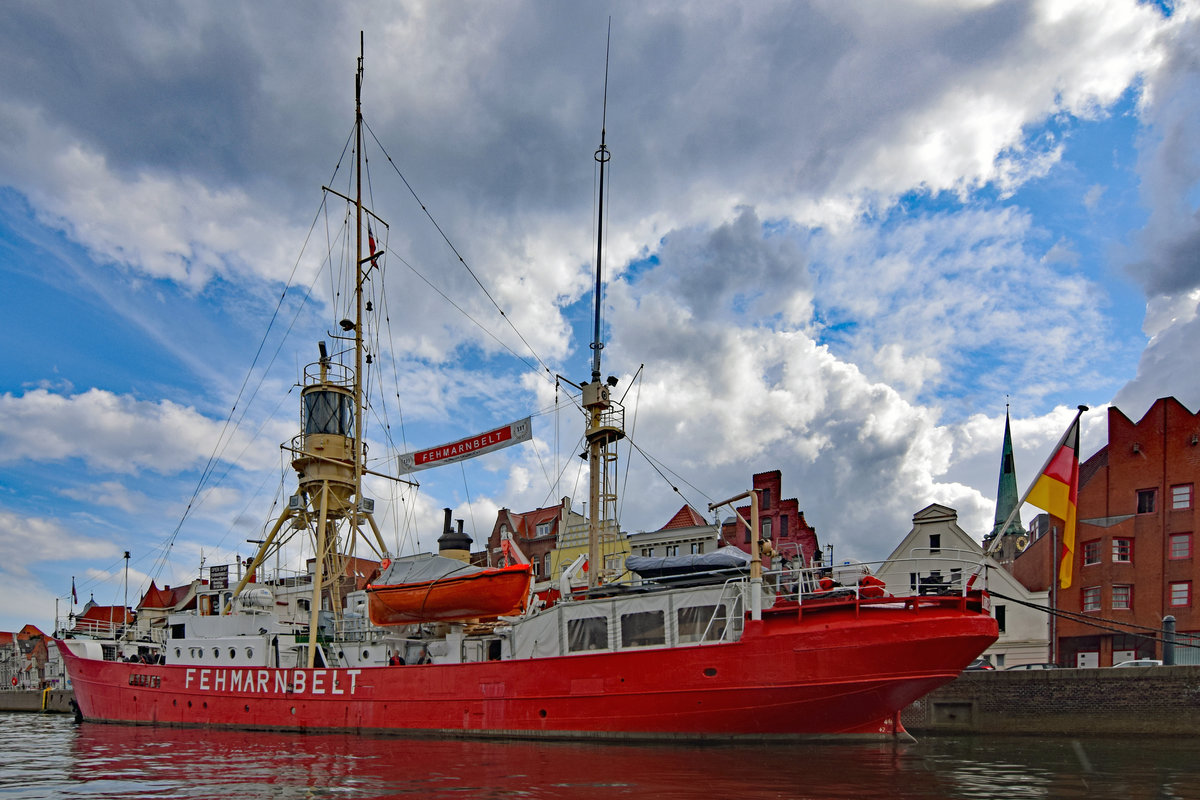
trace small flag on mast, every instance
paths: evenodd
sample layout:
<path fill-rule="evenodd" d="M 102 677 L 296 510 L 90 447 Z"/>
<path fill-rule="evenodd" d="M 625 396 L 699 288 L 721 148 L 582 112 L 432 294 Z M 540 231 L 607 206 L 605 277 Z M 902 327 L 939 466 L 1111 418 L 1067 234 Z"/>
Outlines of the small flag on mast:
<path fill-rule="evenodd" d="M 77 604 L 78 602 L 74 577 L 72 575 L 72 586 L 71 590 L 72 604 Z"/>
<path fill-rule="evenodd" d="M 1086 406 L 1081 408 L 1026 497 L 1026 501 L 1063 520 L 1064 526 L 1059 557 L 1059 587 L 1065 589 L 1071 587 L 1075 541 L 1079 472 L 1079 451 L 1080 417 Z"/>
<path fill-rule="evenodd" d="M 376 243 L 370 223 L 368 221 L 368 243 L 370 251 L 370 258 L 373 267 L 378 268 L 378 264 L 376 258 L 377 254 Z"/>

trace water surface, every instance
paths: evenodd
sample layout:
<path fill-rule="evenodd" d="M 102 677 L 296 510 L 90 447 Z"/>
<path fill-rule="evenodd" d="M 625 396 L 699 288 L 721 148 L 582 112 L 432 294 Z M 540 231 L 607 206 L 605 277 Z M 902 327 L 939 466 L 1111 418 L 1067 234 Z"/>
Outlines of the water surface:
<path fill-rule="evenodd" d="M 66 715 L 0 714 L 0 800 L 35 798 L 364 798 L 707 798 L 810 798 L 814 800 L 950 800 L 961 798 L 1131 800 L 1200 800 L 1200 740 L 1153 738 L 926 737 L 915 743 L 888 744 L 708 745 L 641 745 L 432 739 L 267 732 L 223 732 L 163 727 L 77 724 Z"/>

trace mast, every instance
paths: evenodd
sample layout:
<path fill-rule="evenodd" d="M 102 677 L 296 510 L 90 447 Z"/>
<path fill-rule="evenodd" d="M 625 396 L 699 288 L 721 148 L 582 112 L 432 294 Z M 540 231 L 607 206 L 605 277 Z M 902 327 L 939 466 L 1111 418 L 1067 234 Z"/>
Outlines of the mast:
<path fill-rule="evenodd" d="M 355 81 L 355 198 L 350 198 L 326 188 L 354 205 L 356 252 L 353 320 L 344 319 L 338 324 L 344 335 L 331 334 L 334 339 L 353 343 L 353 368 L 330 355 L 323 340 L 319 344 L 320 361 L 305 367 L 301 399 L 301 433 L 283 448 L 293 454 L 292 467 L 297 473 L 298 487 L 258 550 L 234 594 L 239 595 L 273 548 L 277 551 L 295 530 L 311 531 L 315 543 L 312 591 L 309 612 L 308 668 L 315 666 L 322 602 L 328 589 L 331 613 L 340 613 L 340 597 L 334 591 L 345 574 L 342 541 L 348 538 L 352 557 L 360 526 L 366 522 L 374 534 L 374 545 L 382 559 L 389 554 L 373 516 L 373 502 L 361 493 L 366 457 L 364 431 L 364 306 L 363 287 L 367 277 L 366 263 L 374 265 L 375 251 L 364 257 L 363 218 L 365 210 L 362 203 L 363 127 L 361 96 L 364 71 L 364 37 L 360 32 L 360 48 Z"/>
<path fill-rule="evenodd" d="M 585 434 L 588 445 L 589 483 L 588 522 L 588 589 L 594 589 L 599 585 L 603 563 L 601 548 L 602 524 L 616 525 L 616 471 L 617 459 L 616 444 L 623 436 L 623 407 L 611 400 L 610 393 L 618 379 L 610 376 L 605 383 L 601 381 L 601 352 L 604 346 L 601 340 L 601 313 L 603 298 L 603 238 L 605 171 L 611 156 L 606 145 L 606 116 L 608 69 L 608 45 L 606 45 L 606 63 L 601 142 L 593 157 L 599 165 L 597 243 L 596 249 L 593 339 L 590 346 L 593 351 L 591 381 L 582 384 L 582 403 L 589 420 Z"/>

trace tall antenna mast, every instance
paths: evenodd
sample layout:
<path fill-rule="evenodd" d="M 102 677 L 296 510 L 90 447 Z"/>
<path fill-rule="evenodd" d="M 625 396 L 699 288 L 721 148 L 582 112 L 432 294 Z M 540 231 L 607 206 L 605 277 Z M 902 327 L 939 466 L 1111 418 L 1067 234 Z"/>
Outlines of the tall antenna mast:
<path fill-rule="evenodd" d="M 601 526 L 607 528 L 606 538 L 615 539 L 619 531 L 616 519 L 616 467 L 617 458 L 616 443 L 624 436 L 622 407 L 611 400 L 610 391 L 617 382 L 612 376 L 606 381 L 601 381 L 601 316 L 603 281 L 603 255 L 604 185 L 605 168 L 610 156 L 605 143 L 609 45 L 607 43 L 601 143 L 594 156 L 600 167 L 597 236 L 594 333 L 591 345 L 593 352 L 591 382 L 582 384 L 582 403 L 589 422 L 584 435 L 588 444 L 589 486 L 588 519 L 588 589 L 599 587 L 604 566 L 601 544 Z M 609 24 L 609 43 L 611 39 L 611 18 Z"/>
<path fill-rule="evenodd" d="M 606 133 L 607 85 L 608 79 L 610 46 L 611 42 L 611 17 L 606 44 L 606 58 L 602 113 L 602 126 L 601 143 L 593 156 L 599 165 L 599 185 L 597 235 L 597 252 L 595 270 L 595 306 L 593 340 L 590 346 L 593 351 L 592 380 L 597 382 L 601 376 L 601 351 L 603 347 L 601 340 L 601 312 L 603 297 L 602 269 L 603 265 L 605 169 L 611 156 L 605 144 Z"/>

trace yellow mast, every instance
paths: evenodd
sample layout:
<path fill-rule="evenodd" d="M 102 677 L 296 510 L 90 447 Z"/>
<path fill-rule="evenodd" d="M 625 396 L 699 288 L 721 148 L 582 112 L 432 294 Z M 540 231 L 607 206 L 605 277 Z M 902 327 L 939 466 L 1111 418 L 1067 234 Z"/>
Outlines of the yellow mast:
<path fill-rule="evenodd" d="M 285 529 L 312 530 L 315 544 L 313 582 L 309 613 L 309 641 L 307 667 L 315 666 L 321 608 L 326 590 L 332 588 L 345 574 L 339 527 L 348 522 L 347 536 L 352 551 L 363 519 L 370 525 L 381 558 L 389 554 L 361 488 L 363 475 L 371 471 L 365 469 L 366 447 L 363 438 L 363 285 L 367 277 L 363 266 L 378 254 L 363 255 L 362 218 L 362 127 L 361 94 L 364 66 L 362 33 L 355 90 L 356 196 L 353 200 L 334 192 L 355 205 L 356 249 L 355 282 L 355 319 L 339 323 L 345 333 L 353 330 L 354 366 L 351 370 L 331 360 L 323 342 L 319 342 L 320 360 L 306 368 L 301 392 L 302 432 L 284 447 L 294 455 L 292 465 L 298 476 L 298 489 L 266 537 L 233 595 L 238 596 L 270 551 L 290 535 Z M 335 614 L 339 611 L 337 598 L 330 594 L 330 608 Z"/>

